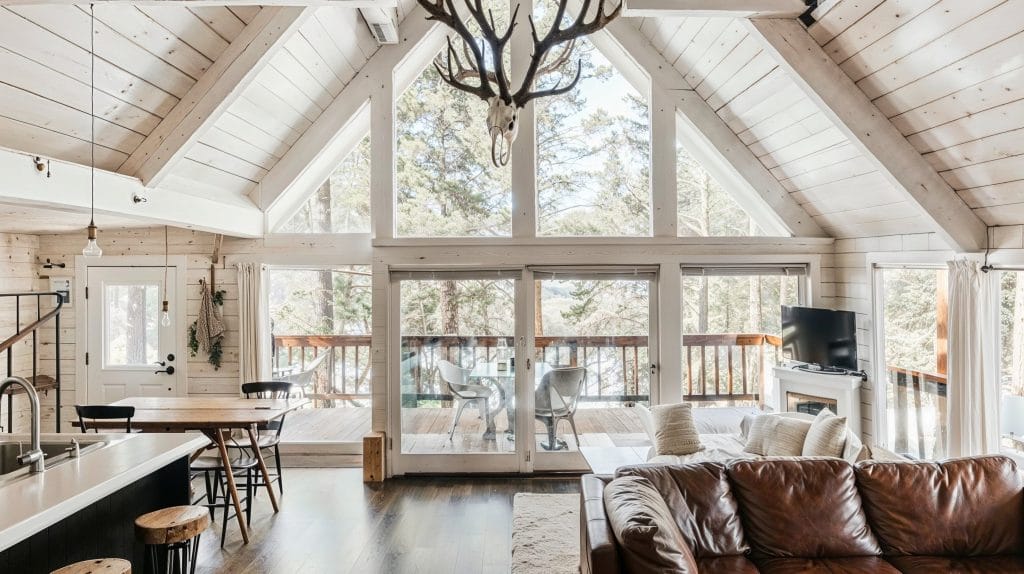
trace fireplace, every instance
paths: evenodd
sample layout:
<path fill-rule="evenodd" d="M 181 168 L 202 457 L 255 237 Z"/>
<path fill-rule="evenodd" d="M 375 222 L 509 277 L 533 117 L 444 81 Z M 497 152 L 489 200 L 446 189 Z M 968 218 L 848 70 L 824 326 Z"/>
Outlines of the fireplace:
<path fill-rule="evenodd" d="M 857 435 L 861 434 L 861 377 L 857 376 L 837 375 L 805 371 L 784 367 L 777 367 L 773 369 L 774 379 L 772 386 L 766 393 L 766 403 L 778 412 L 798 412 L 810 415 L 815 415 L 826 407 L 839 416 L 847 417 L 847 424 Z"/>
<path fill-rule="evenodd" d="M 797 412 L 812 415 L 816 415 L 821 411 L 827 408 L 834 413 L 838 411 L 838 399 L 816 396 L 789 391 L 786 395 L 787 406 L 786 411 L 791 412 Z"/>

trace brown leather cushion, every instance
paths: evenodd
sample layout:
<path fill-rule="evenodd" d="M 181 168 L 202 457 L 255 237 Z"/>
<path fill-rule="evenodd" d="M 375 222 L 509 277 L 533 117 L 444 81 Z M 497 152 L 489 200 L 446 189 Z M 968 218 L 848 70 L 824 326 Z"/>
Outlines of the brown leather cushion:
<path fill-rule="evenodd" d="M 881 557 L 852 557 L 847 558 L 768 558 L 757 560 L 756 564 L 760 573 L 765 574 L 805 574 L 809 573 L 862 574 L 900 574 L 900 570 L 894 567 Z"/>
<path fill-rule="evenodd" d="M 744 533 L 754 552 L 764 557 L 791 557 L 814 558 L 866 556 L 881 554 L 881 549 L 867 522 L 856 486 L 852 464 L 840 459 L 767 459 L 732 462 L 727 471 L 734 495 L 740 504 Z"/>
<path fill-rule="evenodd" d="M 857 481 L 871 525 L 887 555 L 980 556 L 1020 553 L 1024 550 L 1024 493 L 1016 464 L 1006 457 L 990 456 L 940 462 L 866 463 L 856 468 Z"/>
<path fill-rule="evenodd" d="M 621 476 L 640 476 L 648 479 L 663 497 L 672 513 L 675 521 L 696 558 L 741 555 L 748 551 L 749 547 L 745 540 L 737 503 L 732 494 L 726 475 L 725 465 L 721 463 L 704 463 L 676 466 L 653 465 L 626 467 L 620 468 L 617 474 Z"/>
<path fill-rule="evenodd" d="M 604 496 L 605 508 L 612 531 L 620 546 L 622 560 L 626 571 L 639 573 L 648 572 L 659 572 L 669 574 L 693 574 L 698 571 L 692 555 L 664 500 L 649 480 L 641 477 L 628 476 L 615 479 L 605 487 Z"/>
<path fill-rule="evenodd" d="M 756 565 L 744 556 L 726 556 L 724 557 L 703 558 L 696 561 L 700 572 L 705 573 L 740 574 L 758 574 L 759 570 L 757 569 Z"/>
<path fill-rule="evenodd" d="M 893 556 L 886 559 L 905 574 L 932 574 L 936 573 L 959 574 L 1018 574 L 1024 571 L 1024 557 L 1017 556 L 946 557 L 930 556 Z"/>

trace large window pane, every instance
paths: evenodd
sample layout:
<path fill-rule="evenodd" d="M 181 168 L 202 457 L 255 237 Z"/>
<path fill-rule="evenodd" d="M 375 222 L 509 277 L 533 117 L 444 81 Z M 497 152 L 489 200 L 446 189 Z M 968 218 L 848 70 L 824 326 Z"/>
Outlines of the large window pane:
<path fill-rule="evenodd" d="M 591 43 L 585 39 L 577 41 L 574 55 L 551 73 L 538 79 L 537 89 L 553 88 L 560 80 L 564 86 L 575 76 L 578 61 L 582 63 L 582 78 L 574 89 L 563 95 L 536 100 L 537 154 L 538 234 L 552 236 L 646 236 L 651 234 L 650 181 L 650 121 L 647 101 Z M 554 17 L 554 2 L 543 0 L 535 3 L 541 34 L 547 31 Z"/>
<path fill-rule="evenodd" d="M 769 375 L 769 369 L 779 361 L 781 342 L 781 305 L 800 305 L 800 283 L 805 280 L 804 274 L 756 274 L 746 275 L 684 275 L 683 280 L 682 310 L 683 352 L 683 395 L 697 406 L 718 406 L 739 404 L 754 405 L 761 401 L 762 385 Z"/>
<path fill-rule="evenodd" d="M 486 123 L 487 103 L 475 96 L 448 86 L 430 64 L 396 102 L 396 128 L 397 235 L 408 237 L 507 236 L 511 234 L 511 195 L 509 167 L 497 168 L 491 162 L 491 144 Z M 499 30 L 503 30 L 508 19 L 508 3 L 491 0 L 482 4 L 492 12 Z M 470 22 L 470 31 L 478 30 L 475 23 Z M 454 45 L 464 59 L 456 39 Z"/>
<path fill-rule="evenodd" d="M 496 279 L 455 278 L 435 279 L 428 275 L 421 279 L 411 278 L 400 281 L 401 315 L 401 452 L 411 454 L 515 453 L 514 430 L 514 379 L 515 375 L 514 320 L 515 279 Z"/>
<path fill-rule="evenodd" d="M 312 400 L 314 408 L 301 410 L 289 415 L 281 438 L 287 442 L 359 442 L 370 429 L 370 410 L 371 402 L 370 334 L 371 330 L 371 279 L 369 266 L 349 266 L 334 268 L 272 268 L 269 273 L 269 308 L 273 339 L 274 378 L 291 381 L 303 395 Z"/>
<path fill-rule="evenodd" d="M 1003 447 L 1019 454 L 1024 453 L 1024 394 L 1024 271 L 1006 271 L 1000 273 L 1000 290 L 1001 392 L 1002 396 L 1001 431 Z"/>
<path fill-rule="evenodd" d="M 681 144 L 677 144 L 677 157 L 678 235 L 683 236 L 749 236 L 764 235 L 763 231 L 739 204 Z"/>
<path fill-rule="evenodd" d="M 896 451 L 926 458 L 940 458 L 946 453 L 947 419 L 947 287 L 947 271 L 940 269 L 879 269 L 882 276 L 882 298 L 886 383 L 886 443 Z"/>
<path fill-rule="evenodd" d="M 338 166 L 295 215 L 281 226 L 277 231 L 281 233 L 370 233 L 370 143 L 368 134 L 360 142 Z"/>
<path fill-rule="evenodd" d="M 633 406 L 650 402 L 650 293 L 653 282 L 648 279 L 560 279 L 556 277 L 536 280 L 537 310 L 535 317 L 536 370 L 535 397 L 537 420 L 535 427 L 536 448 L 546 451 L 559 450 L 577 451 L 577 441 L 584 446 L 633 446 L 644 438 L 642 427 Z M 557 422 L 547 415 L 562 402 L 559 397 L 549 398 L 551 379 L 545 379 L 545 374 L 554 369 L 579 370 L 583 379 L 576 402 L 565 398 L 565 405 L 574 404 L 576 409 L 571 424 L 568 419 Z"/>

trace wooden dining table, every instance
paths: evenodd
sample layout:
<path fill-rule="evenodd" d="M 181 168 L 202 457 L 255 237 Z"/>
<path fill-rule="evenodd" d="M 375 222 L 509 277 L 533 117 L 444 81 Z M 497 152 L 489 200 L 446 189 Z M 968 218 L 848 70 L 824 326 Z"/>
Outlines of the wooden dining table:
<path fill-rule="evenodd" d="M 306 398 L 280 399 L 247 399 L 239 397 L 137 397 L 119 400 L 111 404 L 117 406 L 131 406 L 136 409 L 131 421 L 132 428 L 145 432 L 182 432 L 188 430 L 197 430 L 202 432 L 212 441 L 219 452 L 243 541 L 248 544 L 249 534 L 243 513 L 223 432 L 243 428 L 247 434 L 275 514 L 279 509 L 279 504 L 272 486 L 268 470 L 258 444 L 258 429 L 294 410 L 310 403 Z M 123 421 L 94 421 L 89 427 L 112 428 L 123 427 Z M 200 451 L 193 455 L 193 460 L 200 455 Z"/>

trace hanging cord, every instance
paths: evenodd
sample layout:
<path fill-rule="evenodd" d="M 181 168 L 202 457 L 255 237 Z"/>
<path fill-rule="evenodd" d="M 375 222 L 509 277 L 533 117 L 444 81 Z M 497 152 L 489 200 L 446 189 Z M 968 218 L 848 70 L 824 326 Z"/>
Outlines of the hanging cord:
<path fill-rule="evenodd" d="M 91 22 L 90 45 L 90 77 L 91 81 L 90 90 L 90 121 L 91 135 L 90 144 L 91 172 L 91 179 L 90 224 L 90 228 L 95 228 L 94 216 L 95 196 L 95 84 L 95 27 L 94 4 L 90 3 L 90 16 Z"/>
<path fill-rule="evenodd" d="M 987 273 L 995 268 L 989 264 L 989 257 L 991 250 L 991 237 L 992 227 L 988 226 L 986 229 L 986 245 L 983 266 L 980 268 L 982 272 Z"/>

